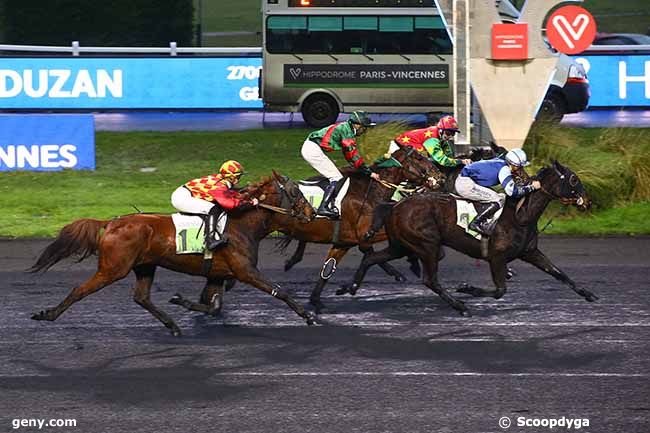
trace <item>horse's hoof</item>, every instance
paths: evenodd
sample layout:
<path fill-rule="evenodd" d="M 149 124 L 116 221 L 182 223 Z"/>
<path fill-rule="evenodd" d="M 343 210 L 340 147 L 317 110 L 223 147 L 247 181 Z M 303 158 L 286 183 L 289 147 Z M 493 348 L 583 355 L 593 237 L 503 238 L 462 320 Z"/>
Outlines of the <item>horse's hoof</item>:
<path fill-rule="evenodd" d="M 509 280 L 518 274 L 514 271 L 514 269 L 507 267 L 506 279 Z"/>
<path fill-rule="evenodd" d="M 42 310 L 40 312 L 32 315 L 31 318 L 31 319 L 36 320 L 47 320 L 47 315 L 46 311 Z"/>
<path fill-rule="evenodd" d="M 335 294 L 338 296 L 349 294 L 349 286 L 347 285 L 341 285 L 339 289 L 336 290 Z"/>
<path fill-rule="evenodd" d="M 590 302 L 594 302 L 598 300 L 599 298 L 598 296 L 590 292 L 585 293 L 585 297 L 586 301 Z"/>
<path fill-rule="evenodd" d="M 395 276 L 395 281 L 398 282 L 405 282 L 408 280 L 403 275 L 399 274 Z"/>
<path fill-rule="evenodd" d="M 464 317 L 472 317 L 470 310 L 465 308 L 466 309 L 461 309 L 459 312 L 460 315 Z"/>
<path fill-rule="evenodd" d="M 177 305 L 182 305 L 182 303 L 183 299 L 181 295 L 177 293 L 178 294 L 173 295 L 172 298 L 170 298 L 168 302 Z"/>
<path fill-rule="evenodd" d="M 286 261 L 284 265 L 284 270 L 285 272 L 290 270 L 293 267 L 294 263 L 290 261 Z"/>
<path fill-rule="evenodd" d="M 170 331 L 172 335 L 172 336 L 176 337 L 180 337 L 181 335 L 181 330 L 177 327 L 172 327 Z"/>
<path fill-rule="evenodd" d="M 316 321 L 314 315 L 310 313 L 306 313 L 306 317 L 305 319 L 308 326 L 312 326 L 316 324 Z"/>

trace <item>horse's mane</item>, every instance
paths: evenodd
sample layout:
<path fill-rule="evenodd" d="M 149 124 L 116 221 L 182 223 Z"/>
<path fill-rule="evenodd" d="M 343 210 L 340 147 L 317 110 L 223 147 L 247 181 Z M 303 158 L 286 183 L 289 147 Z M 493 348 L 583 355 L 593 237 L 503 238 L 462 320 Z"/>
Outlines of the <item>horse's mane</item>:
<path fill-rule="evenodd" d="M 273 180 L 273 177 L 267 176 L 268 177 L 264 177 L 259 181 L 252 184 L 248 185 L 240 191 L 243 194 L 250 196 L 256 195 L 259 191 L 262 188 L 266 185 Z"/>

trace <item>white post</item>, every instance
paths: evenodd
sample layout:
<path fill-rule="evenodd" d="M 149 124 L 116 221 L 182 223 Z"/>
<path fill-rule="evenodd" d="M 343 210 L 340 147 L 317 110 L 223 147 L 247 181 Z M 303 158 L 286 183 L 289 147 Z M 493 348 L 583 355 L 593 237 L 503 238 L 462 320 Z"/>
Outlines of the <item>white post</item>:
<path fill-rule="evenodd" d="M 177 43 L 175 42 L 170 42 L 170 55 L 172 56 L 176 56 L 177 54 Z"/>
<path fill-rule="evenodd" d="M 470 76 L 469 58 L 470 54 L 469 21 L 469 7 L 468 0 L 454 0 L 452 5 L 453 25 L 454 30 L 453 69 L 453 96 L 454 114 L 459 124 L 460 132 L 455 143 L 457 152 L 462 153 L 469 149 L 471 133 L 470 129 L 471 121 L 470 117 L 471 109 Z"/>
<path fill-rule="evenodd" d="M 79 56 L 79 41 L 72 41 L 72 55 L 75 56 Z"/>

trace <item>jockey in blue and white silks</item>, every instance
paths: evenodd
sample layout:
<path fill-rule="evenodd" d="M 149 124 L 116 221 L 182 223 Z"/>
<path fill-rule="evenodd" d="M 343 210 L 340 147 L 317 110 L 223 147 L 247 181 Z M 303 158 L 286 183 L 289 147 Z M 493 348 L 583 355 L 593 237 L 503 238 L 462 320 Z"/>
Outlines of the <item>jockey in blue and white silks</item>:
<path fill-rule="evenodd" d="M 494 191 L 491 187 L 498 185 L 502 186 L 506 195 L 516 198 L 527 194 L 541 187 L 539 181 L 534 181 L 527 185 L 521 186 L 517 185 L 514 178 L 525 166 L 529 165 L 525 152 L 519 148 L 508 151 L 504 159 L 497 158 L 475 162 L 463 168 L 455 183 L 455 187 L 457 194 L 469 200 L 491 203 L 488 207 L 471 222 L 469 228 L 485 235 L 490 235 L 485 224 L 505 203 L 505 196 Z"/>

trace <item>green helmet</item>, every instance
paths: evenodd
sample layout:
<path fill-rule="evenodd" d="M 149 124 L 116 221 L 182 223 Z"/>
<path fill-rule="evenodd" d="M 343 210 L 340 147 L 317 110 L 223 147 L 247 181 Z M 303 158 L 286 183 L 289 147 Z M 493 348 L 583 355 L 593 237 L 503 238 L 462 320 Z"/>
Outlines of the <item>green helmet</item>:
<path fill-rule="evenodd" d="M 352 123 L 361 125 L 365 127 L 375 126 L 377 124 L 372 122 L 369 116 L 365 112 L 361 111 L 355 111 L 349 116 L 349 121 Z"/>

